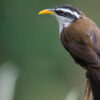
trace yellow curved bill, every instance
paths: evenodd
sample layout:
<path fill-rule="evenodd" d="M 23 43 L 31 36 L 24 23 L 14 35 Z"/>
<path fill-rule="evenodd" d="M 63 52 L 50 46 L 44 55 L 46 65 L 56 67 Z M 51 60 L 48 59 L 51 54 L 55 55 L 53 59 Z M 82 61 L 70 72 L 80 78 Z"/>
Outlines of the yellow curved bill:
<path fill-rule="evenodd" d="M 54 12 L 49 10 L 50 9 L 46 9 L 41 11 L 40 10 L 39 15 L 42 14 L 56 14 Z"/>

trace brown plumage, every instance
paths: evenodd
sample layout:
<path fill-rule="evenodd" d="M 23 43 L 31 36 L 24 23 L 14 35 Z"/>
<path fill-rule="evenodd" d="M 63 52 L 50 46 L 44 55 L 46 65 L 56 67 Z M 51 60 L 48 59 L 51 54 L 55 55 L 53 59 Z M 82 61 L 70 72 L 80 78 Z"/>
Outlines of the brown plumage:
<path fill-rule="evenodd" d="M 77 63 L 78 63 L 83 67 L 87 69 L 88 69 L 89 66 L 99 68 L 100 60 L 99 61 L 100 51 L 100 31 L 99 29 L 91 20 L 84 16 L 84 17 L 71 24 L 70 26 L 66 28 L 66 27 L 64 28 L 60 36 L 62 43 L 64 46 L 70 53 Z"/>
<path fill-rule="evenodd" d="M 66 28 L 66 26 L 63 30 L 60 36 L 63 46 L 64 44 L 65 49 L 69 51 L 71 55 L 74 59 L 76 62 L 76 63 L 80 64 L 83 68 L 87 69 L 88 75 L 88 77 L 91 83 L 94 96 L 94 100 L 100 100 L 100 30 L 94 23 L 94 22 L 89 19 L 85 16 L 83 14 L 83 17 L 70 25 L 70 26 Z"/>
<path fill-rule="evenodd" d="M 92 87 L 93 100 L 100 100 L 100 30 L 94 22 L 83 14 L 81 11 L 74 7 L 70 5 L 64 5 L 59 7 L 58 7 L 54 9 L 50 9 L 44 10 L 39 14 L 48 14 L 46 13 L 52 14 L 56 16 L 58 20 L 60 28 L 60 38 L 62 43 L 66 50 L 70 52 L 71 55 L 75 61 L 77 63 L 85 69 L 87 70 L 87 74 L 86 75 L 88 80 L 87 83 L 86 89 L 85 100 L 89 100 L 90 92 Z"/>

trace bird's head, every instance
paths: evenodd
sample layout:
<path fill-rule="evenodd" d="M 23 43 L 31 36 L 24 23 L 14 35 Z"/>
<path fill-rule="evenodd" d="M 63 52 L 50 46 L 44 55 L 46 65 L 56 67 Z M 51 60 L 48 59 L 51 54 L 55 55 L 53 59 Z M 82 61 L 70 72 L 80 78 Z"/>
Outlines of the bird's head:
<path fill-rule="evenodd" d="M 71 23 L 75 22 L 76 20 L 81 18 L 82 16 L 81 17 L 81 12 L 76 8 L 70 5 L 63 5 L 61 6 L 60 6 L 54 9 L 47 9 L 43 10 L 40 12 L 38 13 L 41 14 L 51 14 L 55 16 L 56 16 L 57 19 L 60 27 L 60 34 L 61 32 L 64 27 L 68 27 Z"/>

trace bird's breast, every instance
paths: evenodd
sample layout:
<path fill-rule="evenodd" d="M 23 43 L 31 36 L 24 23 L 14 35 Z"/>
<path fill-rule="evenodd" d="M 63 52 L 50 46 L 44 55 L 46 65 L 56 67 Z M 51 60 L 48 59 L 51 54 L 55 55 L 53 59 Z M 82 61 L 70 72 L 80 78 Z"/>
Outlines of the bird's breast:
<path fill-rule="evenodd" d="M 100 62 L 99 58 L 96 51 L 98 38 L 96 38 L 98 34 L 98 32 L 93 32 L 94 28 L 94 27 L 89 25 L 88 22 L 84 21 L 80 21 L 80 22 L 73 24 L 69 27 L 65 27 L 61 33 L 60 36 L 61 41 L 66 50 L 70 52 L 71 56 L 73 57 L 76 62 L 85 68 L 87 67 L 85 66 L 91 66 L 89 65 L 93 66 L 99 64 Z"/>

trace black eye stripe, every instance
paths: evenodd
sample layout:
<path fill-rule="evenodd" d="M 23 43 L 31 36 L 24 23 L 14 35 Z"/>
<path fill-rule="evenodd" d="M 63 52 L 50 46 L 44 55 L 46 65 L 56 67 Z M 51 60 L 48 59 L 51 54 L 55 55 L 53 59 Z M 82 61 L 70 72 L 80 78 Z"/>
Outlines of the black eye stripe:
<path fill-rule="evenodd" d="M 69 13 L 64 13 L 64 16 L 71 17 L 73 15 Z"/>
<path fill-rule="evenodd" d="M 64 17 L 75 18 L 76 18 L 76 16 L 72 14 L 68 13 L 64 13 Z"/>
<path fill-rule="evenodd" d="M 61 16 L 72 18 L 74 18 L 75 20 L 76 16 L 68 12 L 65 12 L 61 10 L 56 10 L 56 13 Z"/>
<path fill-rule="evenodd" d="M 59 15 L 63 15 L 65 13 L 61 10 L 56 10 L 56 13 Z"/>

